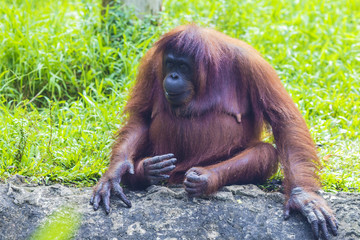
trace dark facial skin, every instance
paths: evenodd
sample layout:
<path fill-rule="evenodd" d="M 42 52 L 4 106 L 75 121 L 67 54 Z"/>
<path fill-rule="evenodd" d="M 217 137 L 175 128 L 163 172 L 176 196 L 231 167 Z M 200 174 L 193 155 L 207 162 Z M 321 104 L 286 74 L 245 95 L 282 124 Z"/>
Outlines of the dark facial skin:
<path fill-rule="evenodd" d="M 178 107 L 183 105 L 189 102 L 192 98 L 194 94 L 194 87 L 193 83 L 194 77 L 194 63 L 193 59 L 189 56 L 174 53 L 170 51 L 164 54 L 163 61 L 163 72 L 164 74 L 163 87 L 166 98 L 172 107 Z"/>

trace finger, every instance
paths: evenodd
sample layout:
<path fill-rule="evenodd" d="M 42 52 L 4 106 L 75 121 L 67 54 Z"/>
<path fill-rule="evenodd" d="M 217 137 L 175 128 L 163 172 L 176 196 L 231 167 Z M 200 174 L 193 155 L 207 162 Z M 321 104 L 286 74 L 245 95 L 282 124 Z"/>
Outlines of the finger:
<path fill-rule="evenodd" d="M 173 170 L 174 168 L 175 170 L 175 165 L 173 165 L 160 169 L 149 170 L 148 173 L 149 171 L 149 175 L 151 175 L 155 176 L 161 174 L 167 173 Z"/>
<path fill-rule="evenodd" d="M 337 236 L 338 232 L 337 231 L 339 227 L 339 223 L 335 217 L 333 220 L 334 225 L 336 226 L 335 231 Z"/>
<path fill-rule="evenodd" d="M 164 154 L 166 155 L 162 155 L 149 158 L 144 160 L 144 164 L 145 166 L 161 162 L 164 160 L 169 159 L 174 157 L 174 154 Z"/>
<path fill-rule="evenodd" d="M 313 232 L 317 240 L 319 237 L 318 220 L 315 213 L 310 205 L 301 205 L 303 206 L 300 210 L 305 217 L 306 217 L 308 221 L 311 225 Z"/>
<path fill-rule="evenodd" d="M 203 180 L 201 177 L 201 176 L 195 174 L 197 173 L 192 173 L 194 172 L 191 173 L 186 176 L 187 181 L 194 182 L 199 182 Z"/>
<path fill-rule="evenodd" d="M 198 183 L 190 182 L 186 180 L 184 182 L 185 187 L 192 188 L 194 188 L 198 186 L 199 184 Z"/>
<path fill-rule="evenodd" d="M 110 211 L 110 189 L 102 193 L 102 198 L 105 210 L 105 211 L 108 215 Z"/>
<path fill-rule="evenodd" d="M 156 156 L 154 157 L 148 158 L 144 160 L 143 165 L 144 167 L 155 164 L 161 162 L 160 157 L 161 156 Z"/>
<path fill-rule="evenodd" d="M 93 205 L 94 205 L 97 194 L 98 196 L 102 188 L 103 183 L 100 182 L 94 189 L 93 192 L 92 196 L 90 200 L 90 204 Z"/>
<path fill-rule="evenodd" d="M 200 176 L 193 172 L 192 172 L 187 175 L 186 176 L 186 180 L 189 181 L 197 182 L 200 181 Z"/>
<path fill-rule="evenodd" d="M 110 191 L 109 182 L 105 182 L 107 183 L 102 184 L 104 183 L 101 184 L 101 188 L 99 189 L 98 196 L 100 196 L 102 201 L 103 201 L 104 207 L 107 214 L 109 213 L 110 209 L 110 199 L 109 201 L 110 195 Z M 98 208 L 99 207 L 100 197 L 98 203 L 96 207 Z M 94 204 L 94 208 L 95 210 L 95 206 Z"/>
<path fill-rule="evenodd" d="M 157 184 L 162 181 L 169 179 L 171 177 L 168 175 L 159 175 L 157 176 L 149 176 L 149 178 L 150 184 L 155 185 L 153 184 Z"/>
<path fill-rule="evenodd" d="M 315 237 L 315 239 L 319 239 L 319 228 L 318 223 L 319 222 L 315 221 L 311 223 L 311 227 L 314 235 Z"/>
<path fill-rule="evenodd" d="M 98 210 L 100 201 L 101 200 L 100 195 L 96 195 L 94 198 L 93 208 L 95 211 Z"/>
<path fill-rule="evenodd" d="M 127 198 L 123 192 L 123 190 L 119 183 L 113 183 L 113 189 L 115 193 L 116 194 L 117 194 L 124 203 L 130 208 L 132 205 L 131 203 Z"/>
<path fill-rule="evenodd" d="M 162 174 L 164 175 L 149 176 L 149 179 L 152 180 L 157 181 L 166 180 L 170 178 L 170 175 Z"/>
<path fill-rule="evenodd" d="M 290 200 L 286 203 L 284 211 L 284 215 L 283 215 L 285 220 L 288 220 L 290 217 L 290 201 L 292 200 Z"/>
<path fill-rule="evenodd" d="M 193 168 L 189 170 L 185 173 L 185 177 L 187 177 L 189 175 L 199 175 L 199 173 L 198 173 L 196 168 Z"/>
<path fill-rule="evenodd" d="M 129 162 L 129 167 L 128 171 L 130 174 L 134 174 L 134 164 L 130 163 Z"/>
<path fill-rule="evenodd" d="M 101 198 L 101 199 L 103 202 L 106 213 L 109 213 L 110 209 L 110 203 L 109 205 L 110 201 L 109 199 L 110 197 L 110 189 L 109 184 L 111 183 L 107 182 L 105 183 L 104 183 L 99 194 Z"/>
<path fill-rule="evenodd" d="M 311 225 L 313 233 L 314 233 L 316 239 L 319 239 L 319 223 L 315 214 L 315 213 L 311 211 L 311 212 L 308 213 L 307 217 L 308 221 Z"/>
<path fill-rule="evenodd" d="M 194 194 L 200 191 L 196 188 L 189 188 L 191 187 L 187 188 L 189 187 L 185 188 L 186 192 L 190 194 Z"/>
<path fill-rule="evenodd" d="M 171 159 L 164 161 L 163 161 L 159 163 L 149 165 L 148 169 L 150 170 L 155 169 L 159 169 L 169 166 L 174 165 L 177 159 L 175 158 L 171 158 Z"/>
<path fill-rule="evenodd" d="M 329 223 L 331 231 L 334 236 L 337 236 L 338 232 L 338 223 L 334 216 L 331 215 L 324 207 L 320 207 L 320 209 L 322 213 L 325 217 L 326 221 Z"/>
<path fill-rule="evenodd" d="M 188 196 L 194 197 L 199 196 L 201 195 L 201 191 L 198 190 L 200 189 L 194 188 L 185 188 L 185 191 L 190 195 Z"/>
<path fill-rule="evenodd" d="M 171 154 L 167 154 L 159 156 L 160 160 L 162 161 L 166 159 L 169 159 L 174 157 L 174 154 L 170 153 Z"/>
<path fill-rule="evenodd" d="M 317 221 L 316 220 L 312 222 L 311 221 L 311 225 L 312 231 L 315 237 L 315 239 L 319 239 L 319 226 Z"/>
<path fill-rule="evenodd" d="M 329 235 L 327 227 L 325 218 L 320 210 L 316 209 L 314 211 L 316 215 L 319 222 L 319 224 L 323 233 L 323 234 L 326 240 L 327 239 L 329 238 Z"/>

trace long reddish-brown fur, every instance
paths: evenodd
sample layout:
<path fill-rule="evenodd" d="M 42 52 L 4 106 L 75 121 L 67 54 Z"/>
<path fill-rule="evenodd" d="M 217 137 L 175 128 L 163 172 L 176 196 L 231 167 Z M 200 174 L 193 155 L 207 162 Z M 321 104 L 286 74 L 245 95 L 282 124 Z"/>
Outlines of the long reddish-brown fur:
<path fill-rule="evenodd" d="M 231 172 L 231 169 L 239 169 L 238 162 L 231 163 L 229 172 L 219 175 L 219 183 L 214 183 L 209 192 L 216 191 L 222 184 L 237 183 L 231 180 L 236 179 L 235 175 L 242 174 L 244 179 L 242 183 L 262 181 L 276 171 L 278 158 L 282 166 L 285 177 L 284 184 L 287 197 L 293 187 L 299 186 L 311 191 L 318 190 L 319 180 L 316 174 L 319 167 L 319 162 L 314 144 L 305 122 L 296 106 L 280 81 L 274 69 L 263 59 L 259 53 L 246 43 L 213 30 L 201 28 L 194 25 L 188 25 L 176 28 L 162 37 L 143 57 L 136 82 L 125 109 L 128 116 L 127 123 L 120 129 L 118 138 L 114 148 L 110 166 L 115 165 L 118 159 L 131 159 L 135 166 L 135 175 L 125 174 L 123 182 L 134 187 L 144 187 L 148 184 L 142 173 L 140 161 L 147 157 L 171 153 L 177 158 L 176 167 L 170 175 L 170 183 L 182 183 L 185 172 L 192 167 L 200 166 L 204 167 L 211 166 L 214 171 L 224 172 L 222 168 L 225 160 L 245 156 L 249 152 L 254 160 L 252 165 L 247 165 L 244 171 Z M 172 109 L 166 100 L 162 86 L 163 76 L 162 57 L 166 49 L 172 49 L 194 58 L 196 69 L 194 99 L 185 107 Z M 260 142 L 265 123 L 270 125 L 275 139 L 276 150 L 269 144 Z M 126 151 L 126 156 L 121 157 L 117 155 Z M 274 163 L 269 163 L 262 159 L 271 159 Z"/>

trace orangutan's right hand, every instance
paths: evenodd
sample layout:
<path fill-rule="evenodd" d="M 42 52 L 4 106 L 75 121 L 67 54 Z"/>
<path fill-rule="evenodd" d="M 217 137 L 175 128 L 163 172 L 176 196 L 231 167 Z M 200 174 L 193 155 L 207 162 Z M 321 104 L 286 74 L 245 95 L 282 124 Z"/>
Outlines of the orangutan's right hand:
<path fill-rule="evenodd" d="M 127 198 L 123 192 L 123 190 L 120 184 L 122 176 L 126 173 L 134 174 L 134 166 L 132 162 L 128 161 L 119 162 L 117 166 L 110 169 L 104 174 L 96 185 L 93 189 L 93 193 L 91 198 L 90 203 L 93 207 L 95 211 L 99 208 L 100 202 L 103 202 L 106 213 L 109 214 L 110 210 L 110 195 L 111 191 L 118 195 L 123 202 L 129 207 L 131 207 L 131 202 Z"/>

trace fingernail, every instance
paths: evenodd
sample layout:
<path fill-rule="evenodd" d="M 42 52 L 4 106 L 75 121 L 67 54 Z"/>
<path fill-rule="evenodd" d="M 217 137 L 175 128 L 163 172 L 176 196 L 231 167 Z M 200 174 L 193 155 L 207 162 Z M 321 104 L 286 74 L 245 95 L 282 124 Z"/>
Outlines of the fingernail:
<path fill-rule="evenodd" d="M 127 199 L 123 199 L 123 202 L 130 208 L 132 206 L 131 202 Z"/>

